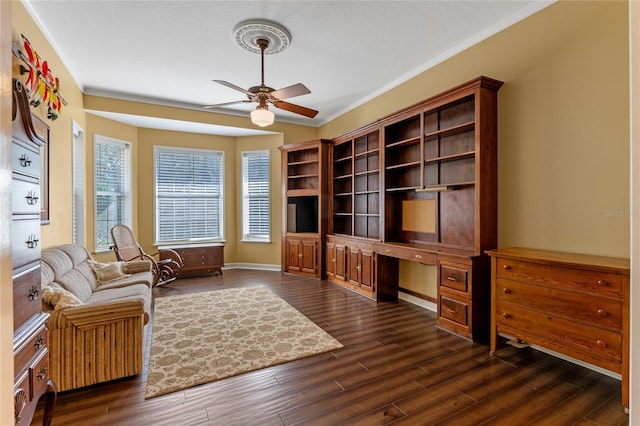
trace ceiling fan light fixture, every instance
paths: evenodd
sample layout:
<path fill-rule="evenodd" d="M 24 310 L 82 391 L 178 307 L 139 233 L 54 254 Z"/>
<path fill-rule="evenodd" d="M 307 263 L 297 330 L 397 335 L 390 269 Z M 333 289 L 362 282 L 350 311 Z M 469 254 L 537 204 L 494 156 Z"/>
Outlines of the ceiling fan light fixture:
<path fill-rule="evenodd" d="M 275 114 L 266 107 L 259 106 L 250 113 L 251 121 L 256 125 L 261 127 L 265 127 L 270 125 L 274 123 Z"/>

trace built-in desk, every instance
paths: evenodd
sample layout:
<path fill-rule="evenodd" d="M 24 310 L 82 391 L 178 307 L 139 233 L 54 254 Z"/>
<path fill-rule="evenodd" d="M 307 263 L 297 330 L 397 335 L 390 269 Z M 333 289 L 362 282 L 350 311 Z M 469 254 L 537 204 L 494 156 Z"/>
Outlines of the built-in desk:
<path fill-rule="evenodd" d="M 326 264 L 327 278 L 331 281 L 378 301 L 398 299 L 399 259 L 437 266 L 437 326 L 466 338 L 484 342 L 488 341 L 490 292 L 489 260 L 487 256 L 474 256 L 470 250 L 447 250 L 447 254 L 442 252 L 442 247 L 435 245 L 403 243 L 399 242 L 373 242 L 358 238 L 333 235 L 328 235 L 326 242 Z"/>

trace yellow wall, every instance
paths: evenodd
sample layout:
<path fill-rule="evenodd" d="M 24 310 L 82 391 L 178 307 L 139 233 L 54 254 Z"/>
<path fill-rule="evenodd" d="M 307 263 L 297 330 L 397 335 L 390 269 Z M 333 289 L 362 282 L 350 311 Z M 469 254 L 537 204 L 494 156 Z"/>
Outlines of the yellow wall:
<path fill-rule="evenodd" d="M 627 2 L 559 2 L 459 54 L 320 128 L 320 137 L 332 138 L 480 75 L 485 75 L 506 82 L 499 92 L 498 229 L 500 247 L 519 246 L 625 257 L 629 257 L 629 192 L 628 21 Z M 403 287 L 431 295 L 435 294 L 435 283 L 404 281 L 407 277 L 421 276 L 412 265 L 413 270 L 400 273 Z"/>

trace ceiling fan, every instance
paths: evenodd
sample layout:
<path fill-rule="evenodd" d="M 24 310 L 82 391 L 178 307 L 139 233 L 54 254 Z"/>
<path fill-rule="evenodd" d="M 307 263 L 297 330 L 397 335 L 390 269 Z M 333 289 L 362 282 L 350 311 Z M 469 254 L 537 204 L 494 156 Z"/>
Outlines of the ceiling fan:
<path fill-rule="evenodd" d="M 285 99 L 307 94 L 311 93 L 309 89 L 301 83 L 296 84 L 276 90 L 264 84 L 264 55 L 265 51 L 269 46 L 269 40 L 266 38 L 259 38 L 254 41 L 261 51 L 261 63 L 262 67 L 261 82 L 260 86 L 255 86 L 245 89 L 223 80 L 213 80 L 213 81 L 245 94 L 248 99 L 205 106 L 202 108 L 215 108 L 240 103 L 249 103 L 254 102 L 258 103 L 257 109 L 251 112 L 251 118 L 254 123 L 260 126 L 264 127 L 273 123 L 274 113 L 268 110 L 268 104 L 272 104 L 274 107 L 312 118 L 318 114 L 318 111 L 302 106 L 283 101 Z"/>

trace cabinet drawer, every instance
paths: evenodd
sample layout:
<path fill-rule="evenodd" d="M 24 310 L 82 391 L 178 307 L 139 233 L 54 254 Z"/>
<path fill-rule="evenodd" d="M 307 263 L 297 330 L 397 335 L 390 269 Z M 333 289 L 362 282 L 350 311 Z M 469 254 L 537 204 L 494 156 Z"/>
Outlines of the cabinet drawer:
<path fill-rule="evenodd" d="M 392 245 L 381 244 L 376 246 L 375 248 L 378 253 L 382 255 L 419 262 L 435 266 L 437 257 L 434 253 L 429 252 L 415 248 L 409 247 L 404 247 Z"/>
<path fill-rule="evenodd" d="M 13 139 L 11 150 L 11 167 L 13 171 L 31 176 L 38 177 L 40 176 L 40 171 L 41 165 L 40 161 L 39 148 L 31 143 L 26 143 L 19 140 Z"/>
<path fill-rule="evenodd" d="M 468 304 L 452 299 L 440 295 L 439 315 L 442 317 L 455 322 L 464 326 L 468 326 Z"/>
<path fill-rule="evenodd" d="M 622 317 L 623 309 L 622 302 L 587 294 L 583 294 L 559 290 L 549 287 L 528 284 L 515 281 L 497 278 L 496 298 L 500 301 L 505 301 L 531 309 L 572 320 L 582 321 L 618 332 L 622 331 Z"/>
<path fill-rule="evenodd" d="M 623 295 L 623 276 L 620 274 L 553 265 L 549 264 L 542 264 L 498 257 L 496 264 L 496 276 L 545 285 L 557 288 L 587 292 L 621 299 Z"/>
<path fill-rule="evenodd" d="M 46 392 L 47 388 L 47 384 L 49 377 L 49 362 L 48 353 L 45 346 L 45 348 L 34 363 L 30 369 L 30 374 L 32 394 L 31 397 L 38 400 L 40 396 Z"/>
<path fill-rule="evenodd" d="M 13 232 L 12 237 L 13 269 L 15 269 L 36 261 L 40 260 L 40 222 L 39 215 L 25 220 L 18 220 L 14 219 L 12 229 Z"/>
<path fill-rule="evenodd" d="M 495 315 L 498 331 L 508 334 L 514 333 L 517 337 L 539 344 L 561 353 L 619 372 L 622 358 L 622 334 L 582 324 L 569 320 L 502 302 L 497 302 Z"/>
<path fill-rule="evenodd" d="M 42 353 L 46 352 L 47 338 L 47 329 L 43 324 L 34 334 L 14 355 L 14 368 L 16 372 L 20 371 L 33 364 L 33 360 L 42 356 Z"/>
<path fill-rule="evenodd" d="M 32 317 L 40 312 L 42 308 L 40 295 L 41 291 L 41 276 L 40 267 L 38 266 L 14 277 L 13 282 L 13 295 L 14 317 L 14 329 L 18 329 L 23 324 Z"/>
<path fill-rule="evenodd" d="M 12 210 L 14 214 L 25 214 L 34 213 L 39 214 L 41 205 L 40 200 L 40 186 L 37 179 L 27 177 L 23 178 L 14 174 L 14 178 L 12 181 Z"/>
<path fill-rule="evenodd" d="M 448 265 L 440 264 L 440 286 L 449 288 L 463 292 L 468 292 L 467 282 L 468 284 L 468 270 L 464 268 Z"/>

